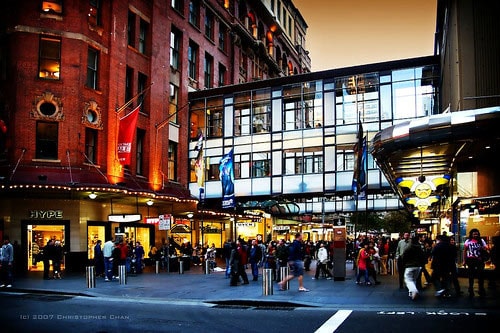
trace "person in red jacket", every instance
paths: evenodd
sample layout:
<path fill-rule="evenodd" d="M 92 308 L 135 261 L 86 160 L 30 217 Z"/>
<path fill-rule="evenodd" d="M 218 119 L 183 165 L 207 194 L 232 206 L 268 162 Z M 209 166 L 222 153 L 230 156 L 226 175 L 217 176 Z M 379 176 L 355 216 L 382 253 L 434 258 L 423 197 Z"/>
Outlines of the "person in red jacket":
<path fill-rule="evenodd" d="M 359 252 L 357 260 L 358 273 L 356 279 L 356 284 L 361 284 L 360 280 L 362 275 L 363 277 L 364 275 L 365 284 L 367 285 L 371 285 L 371 282 L 369 280 L 368 270 L 368 266 L 370 259 L 371 255 L 369 250 L 369 246 L 368 242 L 365 242 L 363 247 Z"/>

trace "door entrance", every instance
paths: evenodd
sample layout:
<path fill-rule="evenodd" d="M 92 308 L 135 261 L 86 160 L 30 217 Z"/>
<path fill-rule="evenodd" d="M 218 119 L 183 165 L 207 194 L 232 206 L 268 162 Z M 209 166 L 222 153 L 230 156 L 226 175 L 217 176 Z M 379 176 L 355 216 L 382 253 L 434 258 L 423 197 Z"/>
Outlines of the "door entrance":
<path fill-rule="evenodd" d="M 51 239 L 56 241 L 60 241 L 61 245 L 65 248 L 65 225 L 53 225 L 27 224 L 26 232 L 27 236 L 27 271 L 43 271 L 43 249 L 47 242 Z M 64 270 L 64 255 L 61 265 L 61 270 Z"/>

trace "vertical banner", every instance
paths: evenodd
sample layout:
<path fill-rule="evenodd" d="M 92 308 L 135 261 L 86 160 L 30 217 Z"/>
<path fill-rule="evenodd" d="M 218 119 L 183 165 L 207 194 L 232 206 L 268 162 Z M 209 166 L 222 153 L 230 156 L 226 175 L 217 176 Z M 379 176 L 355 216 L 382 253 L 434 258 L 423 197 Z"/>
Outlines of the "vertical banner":
<path fill-rule="evenodd" d="M 117 147 L 118 151 L 118 158 L 121 165 L 130 165 L 132 143 L 136 130 L 136 126 L 140 108 L 141 104 L 139 104 L 134 110 L 125 116 L 121 118 L 119 124 L 118 143 Z"/>
<path fill-rule="evenodd" d="M 364 197 L 366 189 L 366 175 L 367 153 L 367 143 L 366 136 L 363 136 L 363 128 L 360 122 L 357 137 L 357 142 L 354 148 L 354 153 L 355 157 L 354 164 L 354 169 L 352 185 L 352 189 L 354 197 L 358 199 L 358 196 Z"/>
<path fill-rule="evenodd" d="M 228 154 L 227 154 L 221 159 L 219 167 L 220 174 L 219 176 L 221 181 L 222 189 L 222 208 L 235 208 L 234 180 L 233 152 L 233 149 L 231 149 Z"/>

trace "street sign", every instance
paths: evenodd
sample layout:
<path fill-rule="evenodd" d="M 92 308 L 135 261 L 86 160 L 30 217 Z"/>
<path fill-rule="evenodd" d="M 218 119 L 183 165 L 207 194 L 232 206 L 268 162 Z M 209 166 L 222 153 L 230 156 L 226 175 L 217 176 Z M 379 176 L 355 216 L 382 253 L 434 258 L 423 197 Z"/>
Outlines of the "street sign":
<path fill-rule="evenodd" d="M 171 215 L 169 214 L 165 214 L 163 215 L 159 215 L 159 230 L 170 230 L 171 226 Z"/>

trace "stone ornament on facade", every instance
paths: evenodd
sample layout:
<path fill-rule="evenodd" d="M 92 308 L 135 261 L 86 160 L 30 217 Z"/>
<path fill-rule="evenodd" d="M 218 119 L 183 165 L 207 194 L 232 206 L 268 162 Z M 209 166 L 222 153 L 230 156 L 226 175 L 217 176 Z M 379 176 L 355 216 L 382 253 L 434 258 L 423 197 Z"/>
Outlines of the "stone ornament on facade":
<path fill-rule="evenodd" d="M 86 101 L 83 109 L 82 124 L 86 125 L 87 127 L 95 129 L 102 130 L 103 128 L 101 109 L 95 101 L 91 100 L 87 102 Z"/>
<path fill-rule="evenodd" d="M 38 120 L 64 121 L 64 116 L 61 98 L 55 97 L 53 93 L 47 91 L 41 95 L 35 97 L 34 106 L 31 112 L 31 117 Z"/>

